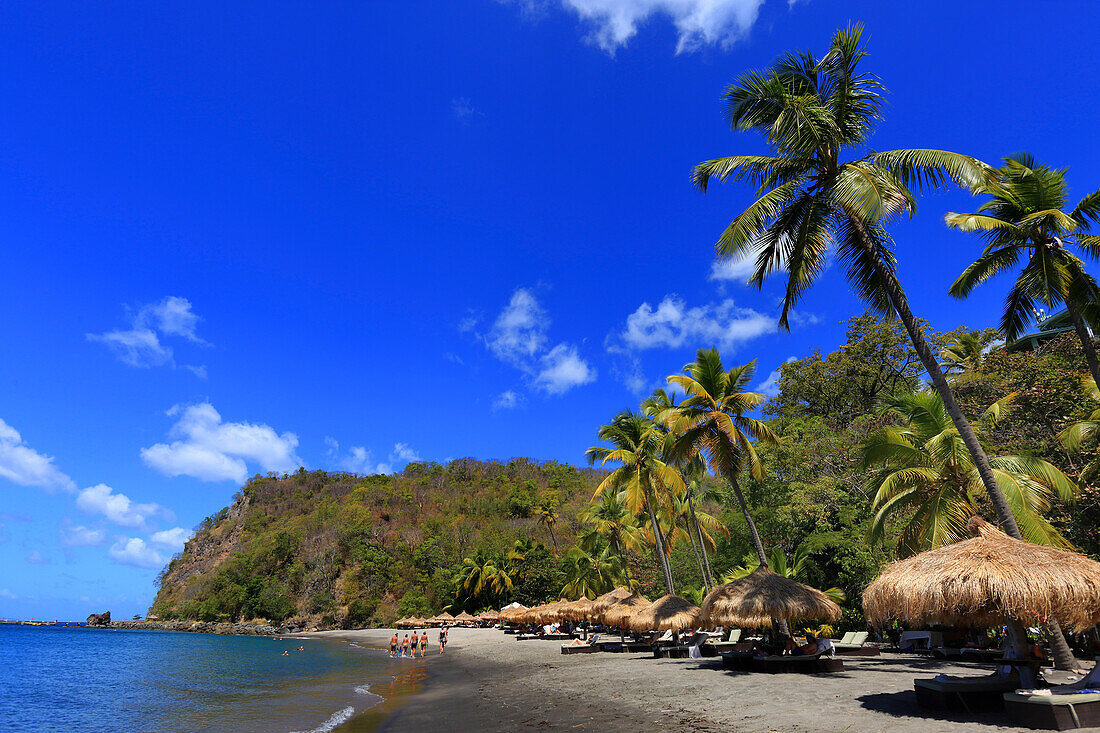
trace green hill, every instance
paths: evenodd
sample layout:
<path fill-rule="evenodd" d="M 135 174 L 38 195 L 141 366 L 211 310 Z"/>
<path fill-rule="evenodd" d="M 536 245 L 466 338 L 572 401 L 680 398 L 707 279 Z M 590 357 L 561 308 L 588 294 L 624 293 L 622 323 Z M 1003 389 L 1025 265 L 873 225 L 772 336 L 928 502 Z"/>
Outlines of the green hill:
<path fill-rule="evenodd" d="M 588 501 L 604 472 L 549 461 L 541 463 L 518 457 L 506 463 L 461 459 L 442 465 L 432 463 L 412 464 L 395 476 L 369 476 L 301 470 L 293 475 L 254 477 L 241 488 L 232 505 L 205 519 L 182 553 L 175 557 L 158 578 L 159 591 L 149 612 L 163 619 L 236 620 L 259 618 L 317 626 L 386 624 L 403 615 L 436 612 L 453 599 L 452 570 L 474 552 L 505 553 L 520 540 L 533 540 L 552 548 L 576 543 L 577 513 Z M 527 587 L 516 587 L 514 595 L 531 603 L 560 590 L 560 577 L 531 578 Z M 550 527 L 539 520 L 541 506 L 552 506 L 559 519 Z"/>

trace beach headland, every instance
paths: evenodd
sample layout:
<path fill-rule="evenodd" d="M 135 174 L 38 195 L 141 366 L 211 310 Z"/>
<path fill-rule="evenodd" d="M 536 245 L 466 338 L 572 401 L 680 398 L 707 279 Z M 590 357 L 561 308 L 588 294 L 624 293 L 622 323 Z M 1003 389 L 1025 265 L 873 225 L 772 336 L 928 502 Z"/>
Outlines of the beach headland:
<path fill-rule="evenodd" d="M 846 672 L 820 675 L 742 673 L 723 670 L 720 659 L 653 659 L 649 654 L 613 653 L 561 655 L 559 642 L 532 640 L 520 642 L 498 630 L 452 628 L 446 653 L 440 657 L 434 643 L 426 660 L 409 660 L 426 671 L 422 690 L 382 707 L 366 719 L 349 721 L 339 731 L 497 730 L 536 728 L 547 730 L 624 730 L 643 726 L 649 730 L 732 731 L 757 733 L 786 732 L 889 731 L 893 733 L 996 733 L 1020 730 L 1000 713 L 970 716 L 933 713 L 917 706 L 912 680 L 943 674 L 977 676 L 991 672 L 991 665 L 960 663 L 902 654 L 844 658 Z M 342 638 L 364 645 L 383 647 L 394 631 L 376 630 L 315 632 L 307 636 Z"/>

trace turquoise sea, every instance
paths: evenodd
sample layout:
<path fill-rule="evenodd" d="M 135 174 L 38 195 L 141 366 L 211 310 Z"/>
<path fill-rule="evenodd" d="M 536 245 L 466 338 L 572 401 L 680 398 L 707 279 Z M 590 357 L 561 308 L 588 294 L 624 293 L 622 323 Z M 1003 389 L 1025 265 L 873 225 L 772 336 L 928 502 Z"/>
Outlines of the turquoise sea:
<path fill-rule="evenodd" d="M 401 661 L 390 660 L 383 650 L 365 648 L 339 640 L 272 639 L 188 633 L 0 625 L 0 729 L 7 731 L 162 731 L 330 731 L 381 701 L 369 688 L 383 689 L 404 667 Z"/>

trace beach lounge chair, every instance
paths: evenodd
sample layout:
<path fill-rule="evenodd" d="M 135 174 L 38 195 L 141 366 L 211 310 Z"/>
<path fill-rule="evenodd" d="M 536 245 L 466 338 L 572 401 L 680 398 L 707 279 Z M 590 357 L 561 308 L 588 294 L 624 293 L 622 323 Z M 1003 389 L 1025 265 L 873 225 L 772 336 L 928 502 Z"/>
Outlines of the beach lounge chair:
<path fill-rule="evenodd" d="M 1017 692 L 1003 692 L 1003 703 L 1006 713 L 1011 717 L 1013 722 L 1032 728 L 1056 730 L 1067 730 L 1100 726 L 1100 692 L 1090 693 L 1077 691 L 1066 694 L 1021 694 Z"/>
<path fill-rule="evenodd" d="M 1007 678 L 991 675 L 982 677 L 962 678 L 940 675 L 935 678 L 914 680 L 914 687 L 919 705 L 928 708 L 972 713 L 982 711 L 998 710 L 1004 707 L 1004 693 L 1014 691 L 1019 685 L 1019 678 Z"/>
<path fill-rule="evenodd" d="M 826 650 L 813 655 L 767 655 L 757 655 L 752 657 L 752 670 L 765 673 L 827 673 L 844 671 L 845 667 L 842 660 L 831 656 Z"/>
<path fill-rule="evenodd" d="M 582 644 L 569 643 L 561 645 L 561 654 L 571 654 L 592 653 L 602 651 L 602 646 L 599 638 L 600 634 L 593 634 L 586 643 Z"/>
<path fill-rule="evenodd" d="M 740 629 L 732 629 L 726 634 L 726 638 L 721 640 L 709 639 L 704 642 L 701 647 L 701 652 L 703 656 L 712 657 L 727 651 L 734 651 L 740 642 L 742 633 Z"/>
<path fill-rule="evenodd" d="M 702 655 L 700 647 L 709 636 L 704 632 L 696 632 L 687 643 L 667 645 L 655 645 L 653 648 L 653 654 L 654 658 L 700 658 Z"/>
<path fill-rule="evenodd" d="M 864 631 L 862 632 L 849 632 L 838 642 L 832 642 L 837 654 L 841 656 L 875 656 L 880 654 L 880 649 L 876 646 L 867 646 L 868 632 Z"/>

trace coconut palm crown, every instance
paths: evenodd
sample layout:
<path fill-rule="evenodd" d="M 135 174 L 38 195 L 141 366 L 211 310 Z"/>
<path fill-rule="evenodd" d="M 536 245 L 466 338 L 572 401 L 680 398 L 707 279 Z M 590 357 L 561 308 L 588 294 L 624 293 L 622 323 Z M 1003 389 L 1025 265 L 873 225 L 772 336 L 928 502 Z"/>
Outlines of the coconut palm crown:
<path fill-rule="evenodd" d="M 1039 165 L 1030 154 L 1019 153 L 1006 157 L 995 179 L 984 182 L 977 191 L 991 197 L 974 213 L 948 213 L 944 220 L 949 227 L 981 235 L 988 243 L 982 255 L 964 271 L 950 288 L 950 294 L 960 299 L 967 297 L 976 286 L 996 275 L 1015 267 L 1026 254 L 1027 259 L 1006 299 L 1000 327 L 1006 338 L 1014 341 L 1033 318 L 1037 302 L 1051 307 L 1064 303 L 1072 319 L 1094 380 L 1100 379 L 1100 366 L 1086 321 L 1097 322 L 1100 289 L 1071 248 L 1075 247 L 1094 258 L 1100 255 L 1100 237 L 1087 233 L 1093 223 L 1100 220 L 1100 190 L 1090 194 L 1077 203 L 1069 213 L 1064 213 L 1068 197 L 1064 171 Z"/>
<path fill-rule="evenodd" d="M 881 468 L 871 479 L 874 517 L 868 532 L 870 542 L 883 542 L 891 522 L 901 521 L 896 554 L 901 558 L 968 538 L 967 522 L 977 513 L 985 488 L 939 396 L 933 392 L 921 392 L 889 400 L 886 413 L 901 419 L 902 425 L 882 427 L 865 442 L 861 448 L 863 468 Z M 1077 496 L 1078 486 L 1049 462 L 1029 456 L 1003 455 L 989 458 L 999 485 L 1006 495 L 1025 540 L 1047 546 L 1068 547 L 1068 543 L 1043 516 L 1054 496 L 1069 501 Z M 990 406 L 975 424 L 981 438 L 1009 410 L 1015 395 L 1010 395 Z"/>

